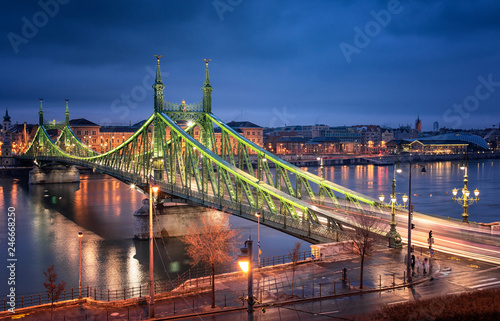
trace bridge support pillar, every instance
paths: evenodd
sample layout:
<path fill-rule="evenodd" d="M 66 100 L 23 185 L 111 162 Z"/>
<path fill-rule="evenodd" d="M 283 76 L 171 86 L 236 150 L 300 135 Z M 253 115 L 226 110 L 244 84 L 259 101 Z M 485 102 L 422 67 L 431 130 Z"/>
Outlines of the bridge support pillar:
<path fill-rule="evenodd" d="M 58 183 L 76 183 L 80 182 L 80 174 L 78 170 L 74 165 L 68 168 L 60 167 L 49 168 L 45 170 L 41 169 L 36 165 L 29 173 L 29 184 L 35 184 Z"/>
<path fill-rule="evenodd" d="M 195 206 L 182 203 L 164 203 L 159 205 L 153 220 L 153 233 L 155 238 L 172 237 L 179 237 L 188 234 L 188 228 L 202 225 L 202 217 L 208 215 L 230 215 L 226 213 L 200 206 Z M 134 238 L 147 240 L 149 237 L 149 216 L 148 199 L 144 199 L 142 207 L 134 213 L 135 221 Z"/>

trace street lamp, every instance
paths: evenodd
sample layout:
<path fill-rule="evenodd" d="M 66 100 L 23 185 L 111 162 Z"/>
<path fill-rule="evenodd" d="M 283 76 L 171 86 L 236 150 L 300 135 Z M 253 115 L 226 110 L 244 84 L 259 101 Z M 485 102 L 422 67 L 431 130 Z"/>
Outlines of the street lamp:
<path fill-rule="evenodd" d="M 408 283 L 412 283 L 411 264 L 411 254 L 412 250 L 411 243 L 411 231 L 414 226 L 412 223 L 412 219 L 413 207 L 414 207 L 411 203 L 411 195 L 412 197 L 411 187 L 412 181 L 411 183 L 412 175 L 412 164 L 413 163 L 409 162 L 409 179 L 408 214 L 408 238 L 407 261 L 407 279 Z M 425 166 L 420 165 L 416 165 L 421 168 L 421 173 L 426 173 L 426 171 Z"/>
<path fill-rule="evenodd" d="M 150 287 L 149 310 L 149 317 L 152 318 L 154 317 L 154 271 L 153 248 L 153 193 L 157 193 L 158 189 L 158 186 L 154 185 L 150 182 L 149 187 L 149 265 L 150 265 L 149 269 L 150 275 L 149 274 L 150 283 Z"/>
<path fill-rule="evenodd" d="M 323 178 L 323 157 L 317 157 L 317 160 L 320 161 L 320 172 L 319 174 L 320 178 Z"/>
<path fill-rule="evenodd" d="M 250 237 L 245 243 L 245 247 L 240 248 L 241 253 L 238 257 L 238 262 L 241 268 L 244 272 L 248 272 L 248 296 L 247 300 L 248 304 L 248 321 L 253 321 L 253 314 L 254 310 L 253 307 L 254 303 L 253 296 L 253 275 L 252 256 L 253 258 L 252 248 L 253 242 Z"/>
<path fill-rule="evenodd" d="M 260 270 L 261 266 L 261 253 L 260 236 L 260 218 L 261 214 L 258 212 L 254 214 L 258 219 L 258 267 Z"/>
<path fill-rule="evenodd" d="M 82 242 L 83 232 L 81 231 L 78 232 L 79 244 L 79 299 L 83 298 L 82 297 L 81 290 L 82 286 L 81 282 L 82 268 Z"/>
<path fill-rule="evenodd" d="M 452 191 L 453 196 L 452 200 L 453 200 L 462 205 L 464 212 L 462 213 L 463 221 L 464 223 L 468 223 L 468 217 L 469 215 L 467 211 L 468 207 L 479 200 L 478 195 L 479 197 L 479 190 L 477 189 L 474 190 L 474 197 L 470 197 L 470 192 L 468 189 L 468 184 L 467 165 L 462 163 L 460 169 L 464 170 L 464 186 L 462 190 L 462 196 L 457 198 L 458 189 L 454 188 Z"/>
<path fill-rule="evenodd" d="M 395 173 L 401 173 L 402 171 L 398 164 L 397 170 L 395 164 L 393 164 L 393 173 L 392 188 L 392 192 L 390 196 L 391 218 L 389 237 L 389 248 L 402 248 L 401 236 L 396 229 L 397 224 L 395 220 L 395 216 L 396 208 L 406 208 L 406 202 L 408 201 L 408 197 L 405 193 L 402 198 L 404 203 L 403 205 L 397 204 L 396 193 L 395 191 L 396 183 Z M 386 196 L 380 194 L 379 199 L 382 204 Z"/>

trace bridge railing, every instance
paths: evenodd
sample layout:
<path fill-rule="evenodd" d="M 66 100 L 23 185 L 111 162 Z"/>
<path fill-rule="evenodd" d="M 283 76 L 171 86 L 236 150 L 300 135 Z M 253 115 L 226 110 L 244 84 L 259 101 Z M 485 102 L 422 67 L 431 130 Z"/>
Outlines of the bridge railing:
<path fill-rule="evenodd" d="M 254 221 L 258 221 L 254 214 L 258 212 L 261 214 L 261 223 L 311 242 L 316 243 L 322 243 L 343 240 L 343 233 L 339 231 L 322 224 L 313 223 L 307 220 L 296 219 L 289 216 L 276 213 L 241 203 L 236 202 L 223 198 L 203 193 L 180 186 L 164 182 L 158 182 L 158 184 L 163 191 L 192 201 L 206 206 L 210 206 L 220 210 L 224 210 L 234 215 L 239 216 Z M 43 160 L 58 161 L 76 165 L 85 166 L 125 181 L 147 184 L 147 176 L 123 171 L 117 168 L 102 165 L 91 161 L 57 156 L 41 156 L 36 159 Z"/>
<path fill-rule="evenodd" d="M 166 296 L 177 294 L 183 291 L 190 291 L 194 288 L 211 284 L 211 268 L 205 267 L 194 267 L 180 275 L 176 279 L 160 281 L 155 281 L 155 293 L 159 295 Z M 111 289 L 105 289 L 88 286 L 81 287 L 81 293 L 82 297 L 103 301 L 117 301 L 145 297 L 149 295 L 149 283 L 133 287 L 127 287 Z M 3 303 L 3 311 L 7 311 L 12 306 L 8 303 L 14 302 L 16 309 L 53 303 L 51 298 L 47 292 L 39 292 L 37 293 L 32 293 L 16 295 L 14 299 L 4 298 Z M 280 256 L 266 257 L 261 259 L 261 268 L 278 265 L 285 264 L 292 262 L 292 256 L 289 254 Z M 231 276 L 230 273 L 241 272 L 238 263 L 236 261 L 229 264 L 216 266 L 215 273 L 218 278 Z M 59 297 L 55 302 L 71 300 L 75 300 L 79 298 L 79 288 L 71 288 L 62 291 Z M 311 257 L 311 251 L 304 251 L 299 253 L 298 258 L 305 261 Z M 255 261 L 255 267 L 258 267 Z"/>
<path fill-rule="evenodd" d="M 341 240 L 342 236 L 340 231 L 330 228 L 324 224 L 313 223 L 307 220 L 296 219 L 289 216 L 276 213 L 241 203 L 236 202 L 223 198 L 203 193 L 176 185 L 165 182 L 157 182 L 163 191 L 207 206 L 211 206 L 220 210 L 226 210 L 232 214 L 243 217 L 250 220 L 256 221 L 255 212 L 261 213 L 261 223 L 314 243 L 321 242 L 329 242 Z M 111 175 L 122 180 L 137 183 L 147 183 L 147 178 L 142 175 L 123 171 L 117 168 L 102 165 L 91 161 L 55 156 L 42 156 L 37 158 L 41 160 L 46 160 L 59 161 L 91 168 L 100 172 Z"/>
<path fill-rule="evenodd" d="M 324 225 L 313 223 L 309 221 L 295 219 L 289 216 L 275 213 L 245 204 L 236 202 L 215 196 L 209 195 L 171 184 L 163 182 L 157 183 L 163 191 L 181 197 L 185 197 L 194 202 L 210 206 L 253 221 L 257 221 L 255 213 L 261 213 L 260 223 L 275 228 L 287 233 L 315 243 L 320 242 L 331 242 L 343 239 L 343 232 L 329 228 Z"/>

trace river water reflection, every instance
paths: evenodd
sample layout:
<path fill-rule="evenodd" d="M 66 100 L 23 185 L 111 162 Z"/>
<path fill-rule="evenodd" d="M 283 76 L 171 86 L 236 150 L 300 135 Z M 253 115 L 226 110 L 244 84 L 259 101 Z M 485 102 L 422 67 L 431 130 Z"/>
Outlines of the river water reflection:
<path fill-rule="evenodd" d="M 16 289 L 18 294 L 43 291 L 44 272 L 51 264 L 55 265 L 59 280 L 67 281 L 67 287 L 77 287 L 79 250 L 78 231 L 82 230 L 84 234 L 82 242 L 83 271 L 82 281 L 83 285 L 114 289 L 145 284 L 148 279 L 148 241 L 133 240 L 134 220 L 132 213 L 140 207 L 144 196 L 107 175 L 82 175 L 80 184 L 58 184 L 35 186 L 28 186 L 27 180 L 0 178 L 0 203 L 5 215 L 0 224 L 0 248 L 3 258 L 7 257 L 6 216 L 8 206 L 15 207 L 16 219 Z M 426 163 L 427 174 L 423 175 L 417 170 L 412 171 L 413 200 L 417 211 L 459 218 L 462 208 L 451 200 L 451 189 L 463 187 L 463 171 L 459 170 L 457 162 Z M 477 188 L 481 191 L 479 203 L 471 206 L 469 210 L 471 221 L 491 222 L 500 220 L 500 201 L 500 160 L 469 162 L 469 190 Z M 325 167 L 325 177 L 331 181 L 376 198 L 381 194 L 390 195 L 392 179 L 392 166 L 344 166 L 340 167 Z M 158 241 L 155 263 L 155 278 L 161 280 L 175 277 L 189 268 L 189 258 L 185 256 L 183 243 L 177 237 Z M 261 226 L 262 257 L 287 254 L 297 239 L 283 233 Z M 257 239 L 257 224 L 232 216 L 230 222 L 236 228 L 241 229 L 242 240 L 251 234 L 253 239 Z M 406 172 L 397 176 L 397 193 L 408 193 L 408 165 L 401 165 Z M 7 293 L 7 270 L 3 267 L 0 271 L 0 293 L 4 298 Z M 304 242 L 302 250 L 308 250 L 308 243 Z M 307 168 L 316 174 L 319 168 Z"/>

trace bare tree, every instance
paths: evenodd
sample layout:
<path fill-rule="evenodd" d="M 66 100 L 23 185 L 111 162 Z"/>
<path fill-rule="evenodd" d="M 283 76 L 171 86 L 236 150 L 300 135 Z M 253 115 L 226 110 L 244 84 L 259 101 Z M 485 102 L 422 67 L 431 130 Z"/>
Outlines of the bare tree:
<path fill-rule="evenodd" d="M 302 242 L 300 242 L 296 241 L 292 250 L 289 250 L 289 254 L 291 258 L 292 264 L 292 279 L 291 296 L 293 296 L 294 284 L 294 279 L 295 271 L 297 270 L 300 253 L 300 249 L 302 244 Z"/>
<path fill-rule="evenodd" d="M 353 251 L 359 255 L 361 259 L 360 268 L 360 289 L 363 289 L 363 276 L 365 256 L 372 254 L 375 248 L 377 241 L 383 241 L 385 240 L 382 235 L 386 235 L 387 225 L 380 218 L 364 214 L 359 214 L 353 218 L 354 225 L 353 229 L 349 229 L 347 233 L 349 238 L 353 241 Z"/>
<path fill-rule="evenodd" d="M 57 274 L 55 270 L 54 265 L 51 265 L 47 270 L 46 272 L 43 272 L 45 276 L 46 280 L 44 283 L 44 287 L 46 288 L 48 295 L 48 296 L 51 301 L 51 319 L 52 321 L 52 317 L 53 303 L 57 301 L 64 290 L 66 283 L 65 281 L 61 281 L 61 283 L 56 283 L 57 281 Z"/>
<path fill-rule="evenodd" d="M 188 228 L 187 233 L 182 239 L 186 246 L 187 255 L 192 258 L 191 265 L 203 264 L 211 267 L 212 293 L 212 308 L 215 308 L 215 267 L 220 264 L 227 264 L 231 262 L 239 237 L 238 231 L 230 229 L 229 218 L 227 214 L 213 210 L 208 215 L 202 216 L 202 224 L 198 227 L 192 227 Z"/>

